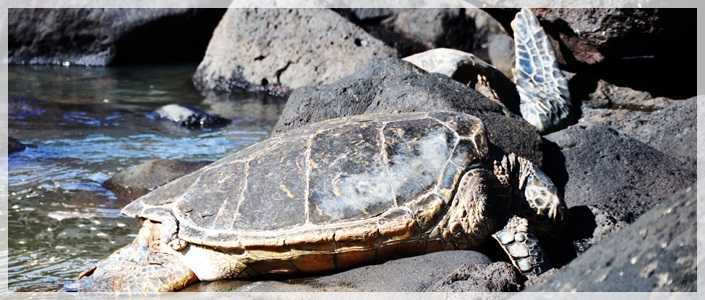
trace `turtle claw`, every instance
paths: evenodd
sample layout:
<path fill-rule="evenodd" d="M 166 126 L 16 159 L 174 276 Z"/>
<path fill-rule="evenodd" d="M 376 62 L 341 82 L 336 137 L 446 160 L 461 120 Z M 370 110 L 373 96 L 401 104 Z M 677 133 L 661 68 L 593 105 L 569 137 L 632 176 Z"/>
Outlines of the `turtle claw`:
<path fill-rule="evenodd" d="M 563 218 L 562 217 L 560 206 L 560 203 L 558 203 L 550 206 L 548 215 L 550 219 L 555 221 L 559 221 Z"/>

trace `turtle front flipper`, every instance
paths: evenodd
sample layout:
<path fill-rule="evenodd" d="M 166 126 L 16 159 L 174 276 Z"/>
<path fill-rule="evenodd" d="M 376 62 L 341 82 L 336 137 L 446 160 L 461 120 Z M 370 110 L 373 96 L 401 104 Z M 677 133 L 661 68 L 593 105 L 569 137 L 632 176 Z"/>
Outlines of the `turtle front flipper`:
<path fill-rule="evenodd" d="M 545 256 L 538 239 L 530 230 L 529 222 L 524 218 L 515 216 L 510 218 L 505 227 L 492 235 L 493 237 L 508 256 L 513 265 L 523 273 L 532 274 L 541 274 L 549 268 L 549 264 Z"/>
<path fill-rule="evenodd" d="M 512 190 L 512 194 L 514 198 L 514 207 L 516 214 L 526 218 L 532 223 L 537 224 L 540 231 L 553 234 L 562 223 L 566 208 L 560 198 L 556 187 L 548 176 L 530 161 L 511 153 L 503 157 L 501 161 L 494 161 L 494 172 L 496 176 L 503 185 Z"/>
<path fill-rule="evenodd" d="M 118 250 L 107 258 L 101 261 L 94 267 L 80 275 L 78 281 L 66 285 L 65 290 L 84 292 L 122 292 L 134 294 L 139 294 L 172 291 L 181 289 L 198 280 L 195 274 L 182 260 L 179 254 L 174 251 L 169 247 L 162 247 L 159 243 L 159 228 L 161 224 L 146 220 L 134 241 L 130 244 Z"/>

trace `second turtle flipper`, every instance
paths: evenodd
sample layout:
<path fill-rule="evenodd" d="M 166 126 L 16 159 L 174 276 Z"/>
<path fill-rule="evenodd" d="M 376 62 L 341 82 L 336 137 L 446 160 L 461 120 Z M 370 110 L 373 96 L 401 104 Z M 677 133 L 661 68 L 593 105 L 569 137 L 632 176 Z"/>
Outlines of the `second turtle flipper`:
<path fill-rule="evenodd" d="M 556 130 L 568 119 L 571 109 L 570 94 L 567 80 L 560 70 L 553 46 L 538 20 L 529 9 L 523 8 L 516 16 L 511 25 L 514 31 L 515 51 L 515 58 L 514 79 L 520 98 L 520 111 L 522 116 L 527 122 L 536 127 L 538 131 L 544 133 Z"/>

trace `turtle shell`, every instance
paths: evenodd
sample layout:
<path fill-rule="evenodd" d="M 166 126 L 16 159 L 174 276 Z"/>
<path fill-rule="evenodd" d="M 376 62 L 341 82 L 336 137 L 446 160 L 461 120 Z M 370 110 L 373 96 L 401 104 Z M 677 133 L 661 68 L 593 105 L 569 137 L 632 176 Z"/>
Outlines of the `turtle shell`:
<path fill-rule="evenodd" d="M 423 211 L 430 198 L 447 203 L 463 172 L 472 167 L 485 166 L 488 148 L 484 128 L 479 118 L 461 113 L 436 112 L 432 113 L 370 114 L 334 119 L 312 124 L 266 140 L 229 155 L 197 171 L 162 186 L 125 207 L 122 212 L 131 216 L 158 220 L 168 211 L 178 222 L 178 237 L 192 243 L 222 247 L 239 247 L 249 245 L 266 244 L 263 240 L 284 236 L 290 239 L 306 239 L 327 228 L 334 228 L 363 226 L 376 218 L 401 210 L 412 216 Z"/>

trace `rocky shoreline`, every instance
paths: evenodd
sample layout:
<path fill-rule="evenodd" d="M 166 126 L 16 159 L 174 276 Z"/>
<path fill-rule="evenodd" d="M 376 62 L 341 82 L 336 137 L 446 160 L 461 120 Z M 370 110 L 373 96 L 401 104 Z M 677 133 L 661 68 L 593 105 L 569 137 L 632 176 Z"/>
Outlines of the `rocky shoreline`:
<path fill-rule="evenodd" d="M 521 275 L 492 246 L 482 251 L 446 251 L 399 259 L 311 278 L 201 283 L 186 290 L 193 291 L 437 291 L 468 292 L 565 291 L 696 291 L 696 111 L 694 67 L 678 66 L 680 76 L 674 76 L 673 66 L 696 57 L 689 52 L 678 57 L 660 44 L 678 45 L 692 42 L 691 11 L 676 9 L 533 9 L 559 55 L 560 66 L 569 79 L 572 106 L 571 119 L 565 126 L 543 136 L 519 115 L 519 97 L 513 83 L 514 47 L 509 16 L 515 9 L 230 9 L 226 11 L 199 9 L 129 10 L 12 10 L 9 16 L 10 64 L 112 65 L 130 62 L 120 51 L 135 57 L 134 44 L 191 21 L 192 25 L 182 38 L 202 43 L 164 60 L 203 57 L 193 76 L 193 85 L 204 93 L 229 94 L 245 91 L 273 94 L 287 101 L 271 134 L 274 138 L 302 126 L 324 120 L 369 113 L 395 113 L 429 111 L 460 111 L 482 119 L 493 148 L 502 153 L 516 153 L 539 165 L 555 183 L 568 208 L 566 228 L 551 243 L 549 254 L 556 268 L 536 277 Z M 211 163 L 202 161 L 152 160 L 115 175 L 103 184 L 122 200 L 129 201 Z M 166 105 L 152 114 L 191 130 L 216 130 L 233 121 L 216 113 L 193 108 Z M 8 139 L 10 155 L 24 149 L 21 136 Z M 638 63 L 659 67 L 645 74 L 641 68 L 624 68 Z M 10 115 L 29 112 L 25 106 L 11 108 Z M 147 55 L 134 61 L 148 61 L 156 55 Z"/>

